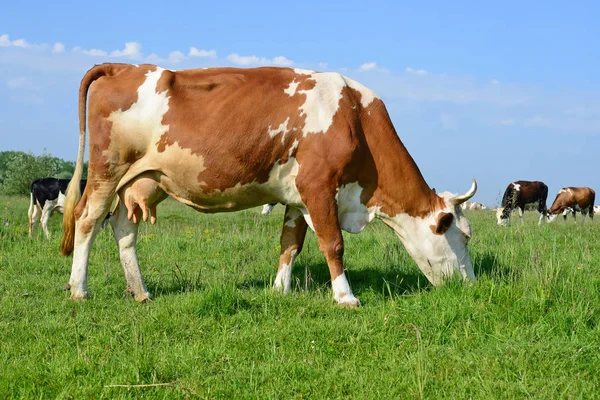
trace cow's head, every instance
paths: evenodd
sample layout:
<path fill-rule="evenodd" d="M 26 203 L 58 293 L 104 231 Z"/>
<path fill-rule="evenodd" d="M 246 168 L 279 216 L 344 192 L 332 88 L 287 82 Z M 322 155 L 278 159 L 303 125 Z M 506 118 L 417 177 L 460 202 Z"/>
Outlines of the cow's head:
<path fill-rule="evenodd" d="M 413 217 L 401 212 L 393 217 L 382 218 L 384 222 L 392 228 L 400 239 L 409 253 L 432 284 L 436 286 L 442 285 L 445 279 L 457 273 L 465 280 L 475 278 L 468 249 L 468 243 L 471 237 L 471 230 L 469 222 L 462 212 L 460 205 L 474 195 L 477 189 L 476 181 L 474 179 L 471 189 L 463 195 L 455 195 L 445 192 L 436 196 L 438 206 L 425 217 Z"/>
<path fill-rule="evenodd" d="M 561 212 L 559 211 L 554 211 L 550 209 L 546 211 L 546 218 L 549 223 L 556 221 L 556 220 Z M 566 207 L 562 212 L 563 217 L 566 218 L 566 216 L 570 213 L 574 213 L 574 209 L 570 207 Z"/>
<path fill-rule="evenodd" d="M 508 207 L 500 207 L 496 209 L 497 223 L 500 226 L 509 226 L 510 224 L 510 208 Z"/>

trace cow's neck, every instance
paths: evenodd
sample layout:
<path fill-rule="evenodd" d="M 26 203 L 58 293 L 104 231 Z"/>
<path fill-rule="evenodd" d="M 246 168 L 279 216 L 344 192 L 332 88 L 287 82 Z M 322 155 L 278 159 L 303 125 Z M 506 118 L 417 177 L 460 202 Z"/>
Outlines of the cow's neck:
<path fill-rule="evenodd" d="M 398 137 L 394 129 L 390 127 L 388 132 L 368 140 L 377 173 L 377 187 L 369 203 L 370 206 L 379 207 L 381 217 L 393 217 L 399 214 L 407 214 L 412 217 L 424 217 L 432 212 L 444 207 L 443 200 L 434 193 L 425 181 L 418 167 Z"/>

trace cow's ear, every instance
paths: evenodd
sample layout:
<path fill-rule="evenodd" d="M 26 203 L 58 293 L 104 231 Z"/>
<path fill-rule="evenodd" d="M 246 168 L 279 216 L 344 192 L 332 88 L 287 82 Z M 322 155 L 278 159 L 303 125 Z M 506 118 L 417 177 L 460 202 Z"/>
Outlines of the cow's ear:
<path fill-rule="evenodd" d="M 437 225 L 435 226 L 431 225 L 431 228 L 434 233 L 440 235 L 444 234 L 450 227 L 453 221 L 454 217 L 455 216 L 451 213 L 450 213 L 443 212 L 438 215 L 437 221 Z"/>

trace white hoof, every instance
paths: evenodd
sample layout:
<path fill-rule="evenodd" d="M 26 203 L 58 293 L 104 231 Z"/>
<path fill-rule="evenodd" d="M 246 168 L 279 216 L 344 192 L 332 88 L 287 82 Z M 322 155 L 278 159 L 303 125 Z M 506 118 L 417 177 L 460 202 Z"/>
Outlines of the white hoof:
<path fill-rule="evenodd" d="M 335 299 L 339 306 L 345 307 L 349 307 L 354 308 L 360 306 L 360 302 L 357 298 L 352 295 L 347 295 L 340 298 L 335 298 Z"/>

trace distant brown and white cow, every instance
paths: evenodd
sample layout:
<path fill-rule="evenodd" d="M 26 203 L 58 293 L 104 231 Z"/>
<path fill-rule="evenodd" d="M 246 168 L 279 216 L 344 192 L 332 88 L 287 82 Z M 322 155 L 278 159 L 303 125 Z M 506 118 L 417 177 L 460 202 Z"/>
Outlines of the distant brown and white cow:
<path fill-rule="evenodd" d="M 28 232 L 30 237 L 32 237 L 35 226 L 40 220 L 42 228 L 47 238 L 50 238 L 50 232 L 48 226 L 49 220 L 54 211 L 62 213 L 63 209 L 66 191 L 70 180 L 49 177 L 45 178 L 39 178 L 33 181 L 30 187 L 30 204 L 28 212 Z M 86 180 L 80 180 L 80 190 L 84 190 L 86 184 Z"/>
<path fill-rule="evenodd" d="M 506 226 L 510 225 L 510 217 L 513 210 L 518 208 L 521 225 L 523 225 L 523 214 L 526 206 L 532 205 L 537 209 L 540 214 L 540 218 L 537 224 L 541 224 L 546 213 L 546 202 L 548 193 L 548 189 L 547 185 L 539 181 L 517 181 L 509 184 L 504 193 L 501 205 L 496 212 L 498 225 L 502 226 Z"/>
<path fill-rule="evenodd" d="M 486 210 L 487 208 L 484 204 L 476 202 L 472 202 L 468 201 L 466 202 L 464 202 L 461 206 L 463 210 Z"/>
<path fill-rule="evenodd" d="M 566 218 L 567 213 L 572 212 L 575 220 L 576 211 L 580 211 L 582 215 L 582 225 L 584 222 L 587 214 L 589 213 L 591 219 L 593 220 L 594 213 L 595 191 L 588 187 L 568 187 L 566 188 L 562 188 L 558 193 L 552 205 L 548 211 L 548 220 L 551 222 L 555 220 L 561 212 Z"/>
<path fill-rule="evenodd" d="M 319 246 L 329 267 L 334 298 L 340 305 L 359 305 L 345 276 L 343 262 L 344 246 L 341 229 L 357 234 L 376 217 L 392 228 L 425 275 L 435 285 L 440 285 L 446 277 L 458 273 L 463 279 L 475 279 L 467 245 L 472 234 L 469 224 L 459 206 L 476 193 L 476 183 L 463 195 L 435 194 L 428 186 L 412 158 L 398 137 L 383 103 L 371 90 L 340 74 L 271 67 L 248 69 L 223 68 L 170 71 L 151 65 L 102 64 L 90 69 L 82 80 L 79 93 L 80 136 L 76 171 L 65 202 L 64 234 L 60 252 L 66 255 L 74 252 L 69 288 L 73 299 L 86 297 L 88 260 L 93 239 L 116 194 L 121 200 L 111 220 L 129 290 L 139 302 L 149 299 L 140 270 L 136 251 L 137 223 L 141 218 L 156 222 L 156 205 L 168 196 L 205 213 L 234 211 L 275 202 L 286 204 L 282 233 L 279 267 L 274 286 L 284 292 L 290 291 L 293 260 L 301 251 L 308 226 L 316 232 Z M 86 99 L 88 92 L 90 157 L 88 183 L 82 197 L 77 189 L 82 170 L 86 136 Z"/>

